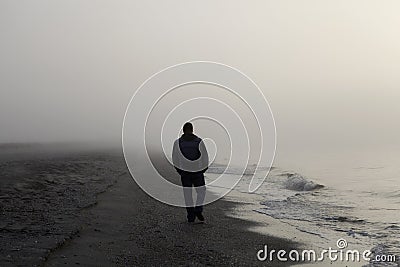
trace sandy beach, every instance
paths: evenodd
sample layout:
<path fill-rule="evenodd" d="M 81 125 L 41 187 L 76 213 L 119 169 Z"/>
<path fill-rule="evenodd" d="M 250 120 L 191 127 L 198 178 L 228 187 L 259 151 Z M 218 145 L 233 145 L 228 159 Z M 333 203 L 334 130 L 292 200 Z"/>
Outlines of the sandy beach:
<path fill-rule="evenodd" d="M 289 250 L 300 245 L 290 240 L 275 237 L 250 230 L 256 228 L 269 229 L 268 220 L 256 222 L 240 216 L 240 203 L 231 199 L 222 199 L 205 207 L 206 224 L 187 225 L 184 209 L 166 205 L 151 198 L 141 190 L 130 176 L 121 154 L 117 151 L 109 152 L 89 151 L 57 156 L 56 152 L 29 159 L 15 157 L 8 162 L 4 156 L 2 161 L 1 216 L 1 266 L 199 266 L 264 266 L 269 263 L 257 261 L 256 252 L 266 244 L 276 249 L 284 249 Z M 284 266 L 290 264 L 275 261 L 272 266 Z M 166 167 L 164 171 L 170 172 L 171 177 L 176 177 L 172 169 Z"/>

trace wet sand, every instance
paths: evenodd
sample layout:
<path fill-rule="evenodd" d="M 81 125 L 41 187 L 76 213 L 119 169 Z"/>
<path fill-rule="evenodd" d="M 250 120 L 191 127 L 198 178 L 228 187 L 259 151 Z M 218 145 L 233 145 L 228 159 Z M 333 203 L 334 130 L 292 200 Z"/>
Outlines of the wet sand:
<path fill-rule="evenodd" d="M 282 266 L 291 264 L 275 261 L 271 263 L 257 261 L 256 252 L 266 244 L 277 250 L 281 249 L 290 250 L 300 245 L 292 241 L 248 230 L 258 227 L 268 229 L 268 221 L 254 221 L 232 216 L 241 204 L 234 201 L 223 199 L 205 207 L 206 224 L 186 224 L 185 209 L 168 206 L 153 199 L 144 193 L 131 178 L 120 153 L 102 152 L 79 153 L 57 157 L 53 155 L 44 159 L 2 161 L 1 215 L 0 242 L 1 253 L 0 266 L 7 266 L 165 266 L 263 266 L 267 265 Z M 169 167 L 165 167 L 165 171 L 175 175 Z"/>
<path fill-rule="evenodd" d="M 115 183 L 120 175 L 126 173 L 126 169 L 121 162 L 121 155 L 112 151 L 102 152 L 86 149 L 70 151 L 64 146 L 53 146 L 55 147 L 32 145 L 12 145 L 0 148 L 0 266 L 36 266 L 41 264 L 50 252 L 62 246 L 66 240 L 77 235 L 84 220 L 81 213 L 97 204 L 97 195 L 104 192 Z"/>

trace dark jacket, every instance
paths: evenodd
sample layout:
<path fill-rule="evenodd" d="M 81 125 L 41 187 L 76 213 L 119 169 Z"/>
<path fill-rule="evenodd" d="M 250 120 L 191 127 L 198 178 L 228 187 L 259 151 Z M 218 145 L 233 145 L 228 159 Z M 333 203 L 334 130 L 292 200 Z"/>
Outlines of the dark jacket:
<path fill-rule="evenodd" d="M 208 154 L 205 146 L 201 138 L 193 134 L 183 134 L 180 138 L 175 141 L 173 149 L 172 157 L 174 165 L 179 174 L 192 173 L 204 173 L 208 168 Z M 186 159 L 190 161 L 197 161 L 196 164 L 188 166 L 189 165 L 185 165 L 184 160 L 182 156 Z M 187 169 L 196 170 L 194 171 L 190 171 Z M 178 148 L 181 152 L 179 154 Z M 182 167 L 187 166 L 189 167 Z"/>

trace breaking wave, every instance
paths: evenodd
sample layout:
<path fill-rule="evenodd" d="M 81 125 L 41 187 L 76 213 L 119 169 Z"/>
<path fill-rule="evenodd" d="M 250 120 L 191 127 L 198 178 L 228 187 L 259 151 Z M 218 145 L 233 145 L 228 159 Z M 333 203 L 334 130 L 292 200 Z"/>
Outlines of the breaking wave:
<path fill-rule="evenodd" d="M 287 189 L 295 191 L 311 191 L 325 187 L 322 185 L 309 180 L 301 175 L 296 173 L 285 173 L 282 175 L 286 176 L 286 180 L 284 183 L 284 187 Z"/>

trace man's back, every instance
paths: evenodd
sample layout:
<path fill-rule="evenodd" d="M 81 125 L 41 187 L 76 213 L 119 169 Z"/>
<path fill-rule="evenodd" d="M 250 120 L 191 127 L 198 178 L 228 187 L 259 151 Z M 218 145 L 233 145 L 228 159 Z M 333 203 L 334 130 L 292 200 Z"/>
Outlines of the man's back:
<path fill-rule="evenodd" d="M 202 139 L 192 133 L 184 133 L 180 138 L 175 141 L 172 155 L 173 163 L 177 171 L 181 174 L 185 172 L 191 172 L 196 173 L 200 172 L 204 173 L 208 168 L 208 154 Z"/>
<path fill-rule="evenodd" d="M 184 134 L 178 139 L 179 145 L 180 150 L 183 155 L 185 158 L 193 161 L 199 159 L 201 154 L 199 149 L 199 145 L 201 141 L 201 139 L 195 135 L 193 134 Z"/>

